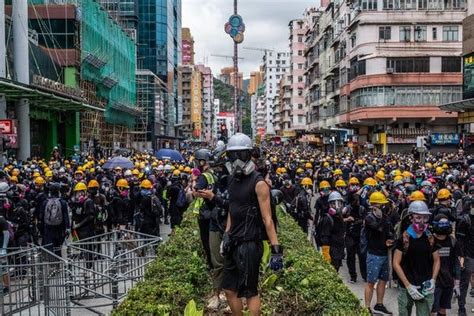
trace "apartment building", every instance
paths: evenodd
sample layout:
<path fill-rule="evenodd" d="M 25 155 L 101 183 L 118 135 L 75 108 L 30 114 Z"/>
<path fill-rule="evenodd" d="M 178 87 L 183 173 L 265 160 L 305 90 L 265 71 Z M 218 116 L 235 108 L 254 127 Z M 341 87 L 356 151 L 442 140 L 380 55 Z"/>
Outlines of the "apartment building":
<path fill-rule="evenodd" d="M 449 140 L 457 133 L 456 124 L 458 114 L 441 111 L 438 105 L 459 100 L 462 96 L 461 52 L 462 40 L 462 21 L 466 16 L 466 3 L 461 0 L 383 0 L 335 1 L 323 0 L 310 31 L 306 33 L 307 66 L 306 71 L 308 79 L 306 83 L 309 127 L 315 130 L 345 128 L 355 129 L 357 137 L 351 139 L 357 147 L 392 151 L 408 151 L 416 142 L 416 137 L 430 133 Z M 448 149 L 451 143 L 437 143 Z"/>

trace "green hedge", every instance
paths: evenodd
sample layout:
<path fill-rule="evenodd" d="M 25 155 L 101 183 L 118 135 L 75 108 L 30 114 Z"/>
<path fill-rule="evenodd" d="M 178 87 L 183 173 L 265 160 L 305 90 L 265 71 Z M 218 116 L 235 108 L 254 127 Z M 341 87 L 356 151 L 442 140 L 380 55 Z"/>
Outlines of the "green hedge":
<path fill-rule="evenodd" d="M 306 236 L 290 216 L 281 214 L 279 218 L 280 223 L 279 234 L 280 243 L 284 246 L 285 269 L 275 275 L 262 263 L 263 274 L 261 282 L 262 314 L 267 315 L 368 315 L 367 311 L 361 307 L 359 300 L 343 283 L 337 273 L 306 240 Z M 182 226 L 171 239 L 158 248 L 158 258 L 147 271 L 144 281 L 131 290 L 127 298 L 113 314 L 118 315 L 141 315 L 145 314 L 162 315 L 182 315 L 187 303 L 194 298 L 199 307 L 203 307 L 205 298 L 211 293 L 212 287 L 211 280 L 207 270 L 199 237 L 197 223 L 191 212 L 187 212 Z M 268 246 L 264 257 L 268 258 Z"/>

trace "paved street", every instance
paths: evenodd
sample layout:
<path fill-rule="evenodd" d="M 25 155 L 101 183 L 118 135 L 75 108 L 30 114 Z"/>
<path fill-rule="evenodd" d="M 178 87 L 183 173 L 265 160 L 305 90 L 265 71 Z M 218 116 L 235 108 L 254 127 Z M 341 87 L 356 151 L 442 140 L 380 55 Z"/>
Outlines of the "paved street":
<path fill-rule="evenodd" d="M 339 272 L 341 277 L 345 283 L 356 295 L 360 299 L 362 304 L 364 304 L 364 285 L 363 281 L 359 280 L 354 285 L 349 282 L 350 278 L 348 272 L 348 271 L 345 259 L 341 268 Z M 388 310 L 392 312 L 394 315 L 398 315 L 397 295 L 398 291 L 392 282 L 392 287 L 387 288 L 384 303 Z M 474 298 L 468 296 L 466 309 L 469 310 L 474 309 Z M 457 302 L 453 299 L 453 309 L 447 315 L 457 315 Z M 375 292 L 374 297 L 373 304 L 375 304 Z M 472 315 L 474 315 L 474 310 L 472 310 Z M 415 313 L 412 314 L 415 315 Z"/>

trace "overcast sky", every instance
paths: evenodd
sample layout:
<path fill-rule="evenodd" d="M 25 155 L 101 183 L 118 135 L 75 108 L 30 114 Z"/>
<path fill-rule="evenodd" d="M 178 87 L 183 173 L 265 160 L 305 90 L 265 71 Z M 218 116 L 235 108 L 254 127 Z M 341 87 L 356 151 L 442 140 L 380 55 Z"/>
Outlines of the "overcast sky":
<path fill-rule="evenodd" d="M 263 52 L 241 49 L 245 47 L 268 48 L 279 50 L 288 50 L 288 24 L 290 20 L 302 17 L 305 8 L 318 5 L 320 0 L 239 0 L 239 13 L 243 18 L 246 28 L 244 42 L 239 45 L 239 55 L 245 59 L 239 61 L 239 66 L 245 78 L 249 77 L 250 71 L 258 70 L 262 60 Z M 182 0 L 182 26 L 190 28 L 195 41 L 195 63 L 202 63 L 206 61 L 207 65 L 211 66 L 214 74 L 219 74 L 221 68 L 232 65 L 232 60 L 214 57 L 211 54 L 233 55 L 233 42 L 229 35 L 224 32 L 224 25 L 233 11 L 233 0 Z"/>

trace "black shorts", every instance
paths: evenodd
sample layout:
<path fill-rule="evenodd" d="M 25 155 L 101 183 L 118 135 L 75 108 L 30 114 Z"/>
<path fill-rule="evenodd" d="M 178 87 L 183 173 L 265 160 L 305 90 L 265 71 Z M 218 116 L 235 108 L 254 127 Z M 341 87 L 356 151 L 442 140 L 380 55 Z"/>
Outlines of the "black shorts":
<path fill-rule="evenodd" d="M 433 306 L 432 308 L 432 312 L 435 313 L 439 312 L 440 309 L 451 309 L 451 300 L 453 296 L 453 288 L 444 288 L 436 287 L 435 289 Z"/>
<path fill-rule="evenodd" d="M 263 246 L 262 241 L 251 241 L 242 243 L 235 247 L 230 254 L 225 257 L 222 288 L 226 290 L 230 290 L 236 292 L 238 297 L 250 298 L 258 295 L 259 268 L 263 252 Z"/>

